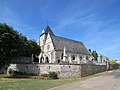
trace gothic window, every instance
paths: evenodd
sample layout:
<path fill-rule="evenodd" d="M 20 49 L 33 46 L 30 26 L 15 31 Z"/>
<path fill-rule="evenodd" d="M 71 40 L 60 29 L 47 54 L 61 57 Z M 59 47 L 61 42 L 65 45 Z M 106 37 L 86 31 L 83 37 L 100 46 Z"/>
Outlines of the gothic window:
<path fill-rule="evenodd" d="M 47 56 L 46 59 L 46 63 L 49 63 L 49 60 Z"/>
<path fill-rule="evenodd" d="M 40 63 L 43 63 L 44 59 L 42 56 L 40 59 Z"/>
<path fill-rule="evenodd" d="M 89 59 L 87 55 L 86 58 L 87 61 Z"/>
<path fill-rule="evenodd" d="M 75 60 L 75 56 L 73 54 L 72 59 L 73 60 Z"/>
<path fill-rule="evenodd" d="M 82 60 L 82 56 L 80 56 L 80 60 Z"/>
<path fill-rule="evenodd" d="M 60 63 L 60 60 L 58 60 L 58 63 Z"/>
<path fill-rule="evenodd" d="M 63 54 L 62 52 L 61 59 L 63 59 Z"/>

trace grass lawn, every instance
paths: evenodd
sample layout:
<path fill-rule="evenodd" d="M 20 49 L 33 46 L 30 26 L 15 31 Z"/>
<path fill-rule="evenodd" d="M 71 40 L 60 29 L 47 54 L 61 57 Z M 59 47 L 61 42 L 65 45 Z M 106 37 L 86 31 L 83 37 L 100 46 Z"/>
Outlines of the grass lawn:
<path fill-rule="evenodd" d="M 61 85 L 70 83 L 82 80 L 93 77 L 94 76 L 98 76 L 102 74 L 97 74 L 90 76 L 80 79 L 81 78 L 73 79 L 62 79 L 52 80 L 48 80 L 34 79 L 24 79 L 26 78 L 20 79 L 7 78 L 3 78 L 7 75 L 3 74 L 0 74 L 0 90 L 43 90 L 57 86 L 60 86 Z"/>

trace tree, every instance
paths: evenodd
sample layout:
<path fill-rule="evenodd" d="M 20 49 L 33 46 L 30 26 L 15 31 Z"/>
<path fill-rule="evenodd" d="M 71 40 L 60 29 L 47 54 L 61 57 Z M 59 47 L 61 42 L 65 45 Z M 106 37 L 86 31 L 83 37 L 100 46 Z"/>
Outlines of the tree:
<path fill-rule="evenodd" d="M 24 52 L 23 56 L 28 56 L 29 58 L 32 54 L 35 55 L 39 55 L 40 51 L 40 46 L 38 46 L 36 42 L 33 40 L 27 40 L 25 48 L 25 52 L 24 50 L 25 54 Z"/>
<path fill-rule="evenodd" d="M 92 51 L 92 55 L 97 62 L 98 59 L 98 53 L 96 51 Z"/>
<path fill-rule="evenodd" d="M 18 51 L 17 49 L 19 48 L 19 42 L 18 44 L 19 38 L 19 33 L 16 31 L 12 29 L 14 28 L 7 26 L 9 25 L 3 24 L 0 23 L 0 67 L 2 67 L 8 65 L 8 64 L 12 58 L 12 57 L 17 55 Z"/>
<path fill-rule="evenodd" d="M 14 58 L 20 56 L 31 56 L 32 54 L 37 55 L 40 53 L 40 48 L 34 40 L 27 40 L 27 38 L 20 33 L 16 31 L 11 27 L 4 23 L 5 24 L 0 23 L 0 67 L 4 67 L 9 64 L 13 57 Z"/>
<path fill-rule="evenodd" d="M 110 60 L 110 64 L 117 64 L 116 60 Z"/>
<path fill-rule="evenodd" d="M 96 61 L 98 61 L 98 53 L 95 51 L 90 50 L 92 49 L 87 50 L 90 52 Z"/>
<path fill-rule="evenodd" d="M 91 53 L 91 49 L 87 50 Z"/>

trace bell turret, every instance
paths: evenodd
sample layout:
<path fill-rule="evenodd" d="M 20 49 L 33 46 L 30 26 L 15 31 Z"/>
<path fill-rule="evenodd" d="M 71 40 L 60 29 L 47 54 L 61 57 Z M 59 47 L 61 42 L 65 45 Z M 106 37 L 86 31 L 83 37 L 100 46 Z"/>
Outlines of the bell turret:
<path fill-rule="evenodd" d="M 43 28 L 42 33 L 42 34 L 46 32 L 45 31 Z"/>

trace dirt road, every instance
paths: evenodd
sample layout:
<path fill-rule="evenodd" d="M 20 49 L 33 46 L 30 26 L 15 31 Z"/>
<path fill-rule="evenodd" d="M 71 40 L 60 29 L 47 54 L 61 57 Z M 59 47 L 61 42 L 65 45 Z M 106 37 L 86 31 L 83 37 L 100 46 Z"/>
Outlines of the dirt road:
<path fill-rule="evenodd" d="M 101 76 L 95 77 L 82 81 L 78 82 L 65 85 L 57 87 L 50 89 L 48 90 L 120 90 L 120 69 L 115 71 L 110 71 L 105 74 L 104 74 Z"/>

